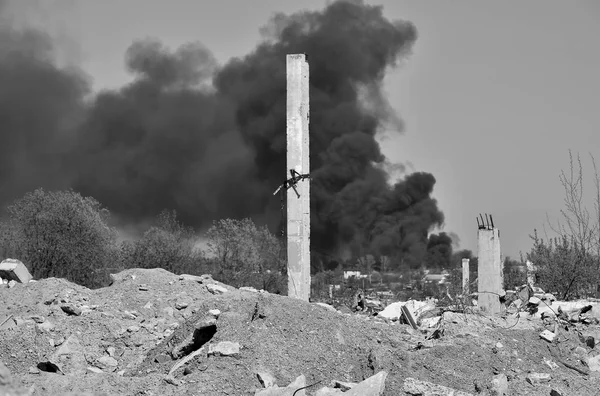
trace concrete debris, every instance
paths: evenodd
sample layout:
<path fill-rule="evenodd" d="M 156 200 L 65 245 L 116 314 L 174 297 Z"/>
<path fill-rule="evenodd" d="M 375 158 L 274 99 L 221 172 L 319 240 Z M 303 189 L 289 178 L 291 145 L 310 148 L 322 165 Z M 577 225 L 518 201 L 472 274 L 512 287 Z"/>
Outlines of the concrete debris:
<path fill-rule="evenodd" d="M 490 390 L 489 396 L 508 396 L 508 379 L 506 375 L 501 373 L 494 376 L 490 382 L 489 390 Z"/>
<path fill-rule="evenodd" d="M 320 306 L 324 308 L 333 312 L 334 312 L 338 311 L 332 306 L 328 304 L 319 302 L 316 302 L 315 305 Z"/>
<path fill-rule="evenodd" d="M 252 287 L 248 287 L 244 286 L 245 287 L 240 287 L 239 290 L 244 291 L 253 292 L 257 293 L 260 292 L 256 289 Z"/>
<path fill-rule="evenodd" d="M 82 314 L 82 310 L 79 308 L 70 304 L 65 304 L 67 305 L 61 305 L 61 308 L 66 314 L 74 316 L 79 316 Z"/>
<path fill-rule="evenodd" d="M 209 291 L 213 294 L 223 294 L 229 291 L 224 287 L 216 284 L 208 284 L 206 286 L 208 290 Z"/>
<path fill-rule="evenodd" d="M 14 259 L 9 258 L 4 260 L 0 263 L 0 277 L 4 280 L 13 281 L 21 283 L 28 283 L 32 278 L 32 277 L 25 265 L 21 261 Z"/>
<path fill-rule="evenodd" d="M 534 297 L 530 297 L 528 301 L 528 304 L 538 306 L 541 302 L 540 298 L 533 296 Z"/>
<path fill-rule="evenodd" d="M 208 311 L 209 314 L 216 318 L 218 318 L 220 316 L 221 312 L 220 310 L 216 309 L 212 309 Z"/>
<path fill-rule="evenodd" d="M 600 372 L 600 354 L 592 357 L 588 357 L 585 361 L 586 364 L 590 370 L 590 371 L 595 372 Z"/>
<path fill-rule="evenodd" d="M 345 382 L 338 381 L 334 381 L 334 388 L 339 389 L 343 392 L 345 392 L 351 389 L 357 385 L 357 383 Z"/>
<path fill-rule="evenodd" d="M 38 329 L 42 331 L 50 332 L 50 331 L 54 330 L 55 327 L 54 324 L 48 321 L 45 321 L 45 322 L 38 324 L 37 325 Z"/>
<path fill-rule="evenodd" d="M 414 396 L 474 396 L 473 394 L 460 391 L 447 387 L 423 381 L 422 381 L 409 377 L 404 380 L 404 391 L 408 394 Z"/>
<path fill-rule="evenodd" d="M 9 369 L 8 368 L 1 360 L 0 362 L 0 385 L 9 385 L 12 381 L 12 376 Z"/>
<path fill-rule="evenodd" d="M 100 368 L 111 371 L 115 371 L 118 365 L 118 361 L 114 358 L 110 356 L 102 356 L 96 360 L 96 363 Z"/>
<path fill-rule="evenodd" d="M 103 370 L 97 367 L 89 366 L 88 368 L 87 366 L 87 371 L 88 371 L 92 373 L 99 374 L 103 374 L 104 372 Z"/>
<path fill-rule="evenodd" d="M 551 381 L 551 375 L 546 373 L 540 373 L 532 372 L 534 373 L 529 373 L 526 377 L 526 381 L 533 385 L 534 385 Z"/>
<path fill-rule="evenodd" d="M 28 373 L 31 374 L 40 374 L 40 370 L 38 368 L 34 367 L 32 367 L 32 366 L 28 368 Z"/>
<path fill-rule="evenodd" d="M 556 334 L 548 330 L 544 330 L 539 334 L 540 338 L 541 338 L 551 343 L 552 342 L 553 342 L 556 336 Z"/>
<path fill-rule="evenodd" d="M 7 285 L 8 285 L 8 287 L 9 289 L 14 287 L 15 285 L 16 287 L 17 281 L 13 280 L 10 280 Z"/>
<path fill-rule="evenodd" d="M 141 291 L 148 291 L 149 289 L 147 285 L 145 284 L 142 284 L 138 285 L 138 290 Z"/>
<path fill-rule="evenodd" d="M 286 387 L 281 387 L 275 386 L 267 388 L 262 390 L 258 390 L 255 392 L 255 396 L 306 396 L 306 391 L 302 388 L 306 387 L 306 379 L 304 375 L 300 375 L 300 376 Z"/>
<path fill-rule="evenodd" d="M 552 388 L 550 394 L 550 396 L 567 396 L 565 395 L 567 394 L 562 391 L 558 390 L 554 388 Z"/>
<path fill-rule="evenodd" d="M 258 370 L 256 373 L 258 379 L 261 384 L 264 388 L 268 388 L 276 386 L 276 380 L 274 376 L 269 372 L 264 370 Z"/>
<path fill-rule="evenodd" d="M 182 381 L 179 380 L 175 378 L 170 375 L 168 375 L 164 377 L 164 381 L 171 385 L 178 386 L 182 384 Z"/>
<path fill-rule="evenodd" d="M 213 344 L 209 345 L 208 355 L 234 356 L 240 353 L 240 347 L 239 343 L 235 342 L 223 341 L 215 345 Z"/>
<path fill-rule="evenodd" d="M 393 321 L 399 320 L 402 315 L 403 317 L 402 308 L 406 307 L 412 316 L 415 321 L 419 319 L 420 315 L 421 315 L 430 310 L 435 309 L 435 303 L 430 301 L 427 302 L 414 300 L 410 300 L 405 302 L 395 302 L 385 307 L 382 311 L 378 313 L 378 317 L 386 318 Z"/>
<path fill-rule="evenodd" d="M 175 303 L 175 307 L 177 310 L 181 310 L 187 308 L 189 304 L 187 301 L 179 301 Z"/>

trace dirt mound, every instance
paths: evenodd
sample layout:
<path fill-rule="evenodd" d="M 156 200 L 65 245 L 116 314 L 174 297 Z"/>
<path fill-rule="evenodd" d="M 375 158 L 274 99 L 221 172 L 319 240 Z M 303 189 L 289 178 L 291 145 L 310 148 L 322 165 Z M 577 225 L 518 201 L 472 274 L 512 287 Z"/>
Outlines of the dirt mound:
<path fill-rule="evenodd" d="M 343 314 L 320 306 L 277 295 L 236 289 L 216 282 L 209 276 L 179 276 L 160 269 L 132 269 L 113 275 L 113 285 L 93 291 L 54 277 L 0 290 L 0 357 L 12 374 L 14 386 L 31 395 L 115 395 L 252 395 L 262 387 L 257 372 L 270 373 L 278 386 L 287 386 L 303 373 L 308 385 L 320 381 L 320 385 L 306 389 L 308 395 L 334 381 L 359 382 L 384 369 L 387 373 L 384 395 L 404 395 L 403 382 L 409 377 L 472 393 L 483 392 L 494 373 L 506 373 L 511 394 L 548 395 L 551 387 L 565 388 L 566 394 L 591 395 L 598 383 L 594 375 L 585 375 L 563 365 L 551 366 L 548 361 L 556 361 L 546 341 L 539 338 L 540 322 L 525 320 L 510 328 L 515 321 L 491 320 L 481 316 L 443 313 L 441 338 L 426 340 L 424 334 L 405 325 L 386 322 L 371 316 Z M 563 335 L 558 351 L 561 359 L 569 359 L 577 346 L 592 354 L 593 350 L 572 333 Z M 552 374 L 551 382 L 533 385 L 526 380 L 529 371 Z"/>

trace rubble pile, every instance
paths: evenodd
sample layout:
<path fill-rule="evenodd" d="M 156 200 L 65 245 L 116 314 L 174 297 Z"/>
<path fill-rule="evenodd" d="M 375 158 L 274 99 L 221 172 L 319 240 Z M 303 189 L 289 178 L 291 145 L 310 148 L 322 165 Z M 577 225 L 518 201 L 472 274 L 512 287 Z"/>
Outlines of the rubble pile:
<path fill-rule="evenodd" d="M 453 312 L 446 307 L 438 307 L 435 300 L 396 302 L 371 312 L 346 313 L 326 304 L 305 302 L 249 288 L 238 289 L 215 281 L 211 276 L 176 275 L 160 269 L 131 269 L 112 275 L 113 283 L 107 288 L 92 290 L 55 278 L 32 281 L 21 273 L 11 288 L 3 286 L 0 292 L 0 394 L 23 395 L 293 395 L 525 395 L 593 395 L 599 384 L 596 375 L 600 370 L 598 307 L 593 303 L 563 303 L 531 295 L 517 310 L 511 301 L 504 317 L 490 318 L 476 312 Z M 19 270 L 11 263 L 10 276 Z M 527 310 L 537 302 L 539 298 L 537 311 Z"/>

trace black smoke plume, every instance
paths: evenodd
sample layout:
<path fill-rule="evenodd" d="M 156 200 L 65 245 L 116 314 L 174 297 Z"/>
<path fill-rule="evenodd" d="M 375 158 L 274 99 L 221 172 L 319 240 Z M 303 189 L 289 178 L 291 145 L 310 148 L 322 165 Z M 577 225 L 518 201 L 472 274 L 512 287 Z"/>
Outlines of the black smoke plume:
<path fill-rule="evenodd" d="M 443 216 L 431 196 L 436 179 L 428 173 L 412 173 L 393 186 L 388 183 L 387 164 L 375 136 L 386 124 L 399 122 L 382 94 L 381 85 L 386 71 L 407 56 L 418 34 L 411 22 L 391 22 L 383 16 L 381 7 L 367 5 L 360 1 L 336 1 L 320 11 L 275 16 L 263 30 L 264 40 L 250 53 L 219 66 L 208 49 L 194 42 L 171 52 L 155 39 L 134 42 L 125 55 L 126 68 L 133 74 L 133 81 L 119 89 L 102 91 L 89 99 L 90 81 L 81 71 L 59 67 L 53 58 L 52 40 L 40 32 L 0 28 L 0 204 L 4 204 L 37 187 L 72 188 L 103 203 L 126 224 L 145 223 L 165 208 L 176 209 L 184 222 L 203 230 L 213 219 L 250 216 L 275 230 L 280 223 L 280 200 L 271 194 L 286 177 L 286 53 L 307 53 L 310 65 L 312 246 L 317 253 L 338 254 L 341 246 L 350 247 L 354 252 L 392 255 L 413 262 L 421 260 L 427 251 L 427 233 L 443 222 Z"/>

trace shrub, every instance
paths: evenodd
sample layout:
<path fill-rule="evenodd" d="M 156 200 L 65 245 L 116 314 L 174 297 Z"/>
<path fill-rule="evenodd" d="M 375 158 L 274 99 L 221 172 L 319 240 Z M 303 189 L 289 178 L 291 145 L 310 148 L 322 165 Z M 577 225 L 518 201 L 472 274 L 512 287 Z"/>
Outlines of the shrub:
<path fill-rule="evenodd" d="M 4 257 L 12 256 L 24 262 L 35 278 L 62 277 L 79 284 L 89 287 L 99 287 L 107 284 L 109 280 L 105 269 L 110 262 L 117 259 L 117 231 L 108 226 L 109 211 L 101 206 L 99 202 L 90 197 L 84 197 L 72 190 L 51 192 L 38 189 L 17 200 L 6 209 L 10 218 L 2 224 L 2 241 Z"/>
<path fill-rule="evenodd" d="M 193 267 L 203 260 L 201 252 L 195 249 L 195 235 L 193 229 L 185 226 L 178 221 L 176 211 L 165 210 L 158 215 L 154 226 L 147 230 L 139 240 L 133 242 L 127 241 L 122 243 L 121 250 L 121 263 L 124 268 L 162 268 L 174 273 L 195 272 Z"/>
<path fill-rule="evenodd" d="M 219 271 L 214 278 L 234 286 L 251 286 L 271 291 L 284 293 L 287 288 L 286 275 L 286 270 L 283 245 L 266 227 L 257 227 L 251 219 L 236 220 L 232 219 L 224 219 L 213 223 L 212 227 L 206 232 L 209 253 L 214 257 L 219 266 Z"/>

